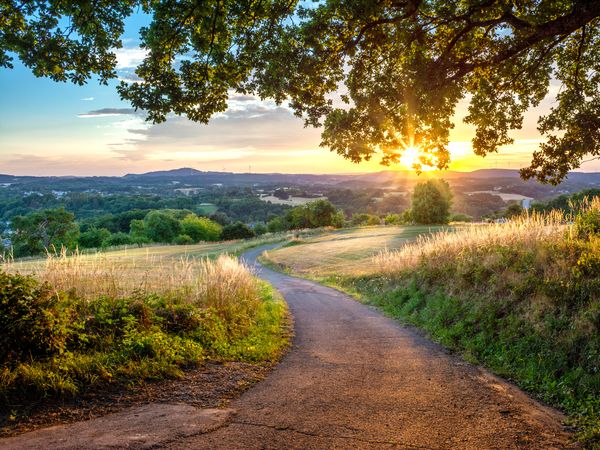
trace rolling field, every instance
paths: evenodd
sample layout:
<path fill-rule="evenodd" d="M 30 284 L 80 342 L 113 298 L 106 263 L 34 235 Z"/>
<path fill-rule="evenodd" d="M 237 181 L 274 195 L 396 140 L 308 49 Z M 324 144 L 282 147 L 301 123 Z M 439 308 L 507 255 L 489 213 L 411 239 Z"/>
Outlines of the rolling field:
<path fill-rule="evenodd" d="M 266 253 L 265 257 L 270 262 L 281 267 L 290 269 L 293 273 L 314 278 L 321 278 L 333 275 L 350 275 L 354 276 L 369 273 L 373 267 L 372 258 L 383 251 L 397 249 L 414 240 L 417 236 L 449 229 L 449 227 L 437 226 L 390 226 L 386 227 L 369 227 L 337 231 L 306 239 L 298 239 L 293 241 L 286 247 Z"/>
<path fill-rule="evenodd" d="M 119 293 L 126 293 L 149 284 L 156 286 L 158 281 L 163 280 L 163 284 L 166 288 L 181 282 L 183 277 L 189 277 L 192 260 L 207 258 L 213 259 L 223 254 L 235 255 L 251 247 L 277 241 L 283 239 L 283 235 L 248 240 L 203 243 L 182 246 L 172 245 L 162 245 L 121 249 L 90 253 L 81 253 L 71 256 L 59 255 L 40 258 L 16 260 L 0 265 L 0 268 L 12 273 L 16 272 L 49 281 L 67 289 L 76 284 L 81 286 L 80 280 L 74 278 L 87 278 L 91 281 L 85 284 L 95 295 L 105 289 L 115 292 L 115 279 L 119 281 Z"/>

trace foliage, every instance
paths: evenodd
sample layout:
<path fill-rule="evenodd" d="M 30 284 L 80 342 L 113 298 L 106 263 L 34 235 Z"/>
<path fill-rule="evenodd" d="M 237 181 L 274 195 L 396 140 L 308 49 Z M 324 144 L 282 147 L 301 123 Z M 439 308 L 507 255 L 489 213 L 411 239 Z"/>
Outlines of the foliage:
<path fill-rule="evenodd" d="M 429 180 L 429 181 L 417 184 L 414 189 L 412 198 L 411 211 L 412 218 L 416 223 L 423 224 L 443 224 L 448 223 L 452 195 L 448 183 L 442 180 Z"/>
<path fill-rule="evenodd" d="M 59 249 L 63 246 L 69 248 L 74 248 L 76 244 L 79 233 L 79 229 L 74 222 L 74 215 L 62 208 L 58 209 L 48 209 L 31 213 L 25 216 L 15 216 L 10 224 L 13 231 L 12 240 L 15 256 L 23 256 L 39 254 L 47 250 Z"/>
<path fill-rule="evenodd" d="M 281 220 L 273 220 L 269 222 L 270 230 L 275 231 L 282 229 L 297 229 L 316 228 L 329 226 L 342 227 L 344 222 L 343 213 L 339 212 L 328 200 L 320 199 L 296 207 L 288 211 Z"/>
<path fill-rule="evenodd" d="M 594 188 L 590 189 L 586 189 L 570 195 L 568 194 L 563 194 L 546 202 L 534 202 L 532 206 L 532 210 L 540 212 L 548 212 L 554 210 L 559 210 L 571 213 L 579 211 L 585 199 L 593 200 L 595 198 L 600 196 L 600 189 Z"/>
<path fill-rule="evenodd" d="M 79 235 L 78 242 L 79 247 L 84 248 L 99 248 L 103 246 L 103 244 L 111 238 L 111 233 L 105 228 L 95 229 L 97 228 L 91 228 Z"/>
<path fill-rule="evenodd" d="M 471 222 L 473 221 L 473 217 L 469 215 L 465 214 L 451 214 L 450 217 L 449 221 L 452 222 Z"/>
<path fill-rule="evenodd" d="M 381 225 L 381 218 L 375 215 L 370 214 L 366 213 L 361 213 L 359 214 L 353 214 L 351 220 L 351 224 L 355 226 L 368 225 L 366 226 Z"/>
<path fill-rule="evenodd" d="M 140 243 L 145 243 L 148 241 L 141 240 L 138 237 L 137 239 L 126 233 L 119 232 L 112 234 L 103 241 L 102 244 L 103 247 L 110 247 L 115 246 L 130 245 Z"/>
<path fill-rule="evenodd" d="M 520 215 L 524 213 L 524 209 L 520 204 L 516 203 L 512 203 L 507 207 L 505 211 L 503 211 L 503 217 L 508 218 L 512 218 Z"/>
<path fill-rule="evenodd" d="M 181 225 L 179 221 L 169 213 L 161 211 L 151 211 L 144 217 L 144 228 L 146 236 L 152 241 L 166 243 L 172 242 L 175 237 L 181 233 Z"/>
<path fill-rule="evenodd" d="M 513 141 L 509 132 L 522 126 L 524 112 L 545 98 L 552 78 L 563 84 L 552 111 L 537 122 L 546 139 L 521 176 L 557 183 L 588 154 L 600 154 L 598 45 L 600 37 L 598 0 L 574 0 L 555 2 L 451 2 L 434 0 L 401 2 L 324 1 L 314 5 L 276 0 L 251 4 L 182 1 L 174 5 L 168 2 L 51 2 L 5 3 L 5 21 L 1 22 L 0 65 L 10 68 L 13 53 L 38 76 L 82 84 L 94 73 L 103 82 L 116 75 L 114 48 L 120 48 L 124 21 L 140 4 L 153 20 L 140 32 L 141 44 L 149 53 L 135 71 L 140 83 L 121 82 L 118 92 L 137 109 L 146 110 L 150 121 L 161 122 L 172 112 L 205 124 L 213 114 L 226 109 L 229 93 L 254 94 L 280 103 L 287 99 L 296 114 L 315 127 L 324 124 L 322 144 L 355 163 L 380 152 L 383 164 L 397 163 L 404 149 L 414 145 L 421 149 L 419 165 L 447 168 L 449 132 L 458 102 L 467 96 L 470 102 L 466 122 L 476 126 L 473 148 L 482 157 Z M 340 96 L 345 105 L 335 107 L 330 95 L 344 83 L 348 93 Z M 70 22 L 70 32 L 60 28 L 60 19 Z"/>
<path fill-rule="evenodd" d="M 164 287 L 166 275 L 127 293 L 89 293 L 86 278 L 80 274 L 89 270 L 87 266 L 75 267 L 78 261 L 64 260 L 73 276 L 62 270 L 60 279 L 54 271 L 43 277 L 54 277 L 60 286 L 71 290 L 68 295 L 30 277 L 0 273 L 0 289 L 2 305 L 0 316 L 3 333 L 0 339 L 0 396 L 11 401 L 42 396 L 70 396 L 102 384 L 139 382 L 150 379 L 181 376 L 183 369 L 209 358 L 259 361 L 276 357 L 285 345 L 287 337 L 283 328 L 286 315 L 285 304 L 269 285 L 255 279 L 245 267 L 229 257 L 221 257 L 215 261 L 199 260 L 190 265 L 170 265 L 170 271 L 191 271 L 197 276 L 191 284 Z M 125 283 L 119 276 L 113 273 L 113 284 Z M 186 281 L 186 274 L 182 273 L 180 278 Z"/>
<path fill-rule="evenodd" d="M 268 221 L 267 226 L 268 231 L 273 233 L 275 232 L 279 232 L 287 230 L 286 225 L 282 217 L 275 217 Z"/>
<path fill-rule="evenodd" d="M 173 241 L 174 244 L 179 245 L 189 245 L 194 243 L 194 241 L 189 235 L 185 234 L 181 234 L 176 237 Z"/>
<path fill-rule="evenodd" d="M 216 241 L 220 239 L 222 230 L 222 226 L 215 222 L 207 218 L 194 215 L 187 215 L 181 222 L 181 228 L 183 233 L 191 238 L 192 242 L 207 241 Z"/>
<path fill-rule="evenodd" d="M 56 306 L 62 301 L 61 294 L 57 294 L 46 284 L 41 284 L 31 277 L 17 275 L 11 275 L 0 271 L 0 327 L 3 331 L 0 336 L 0 360 L 9 362 L 30 357 L 46 356 L 64 351 L 66 344 L 68 315 Z"/>
<path fill-rule="evenodd" d="M 236 223 L 224 226 L 222 230 L 222 234 L 221 236 L 223 240 L 246 239 L 254 237 L 255 235 L 254 231 L 247 225 L 241 222 L 236 222 Z"/>
<path fill-rule="evenodd" d="M 267 226 L 266 225 L 262 223 L 257 223 L 253 228 L 253 230 L 256 236 L 261 236 L 266 233 L 268 232 Z"/>

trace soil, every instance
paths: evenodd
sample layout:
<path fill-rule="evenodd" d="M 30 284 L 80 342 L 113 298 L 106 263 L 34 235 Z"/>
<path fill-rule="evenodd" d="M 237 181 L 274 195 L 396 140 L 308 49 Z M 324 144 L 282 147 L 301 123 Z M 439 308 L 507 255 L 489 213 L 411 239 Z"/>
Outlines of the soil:
<path fill-rule="evenodd" d="M 223 407 L 233 398 L 237 397 L 244 391 L 265 377 L 272 367 L 273 363 L 255 364 L 239 362 L 209 362 L 201 366 L 186 371 L 184 378 L 152 382 L 142 385 L 129 387 L 121 385 L 112 385 L 86 392 L 76 398 L 67 400 L 43 399 L 36 401 L 25 399 L 21 405 L 10 405 L 0 413 L 0 437 L 12 436 L 47 426 L 71 423 L 95 418 L 122 411 L 128 408 L 153 403 L 181 403 L 200 408 L 214 408 Z M 10 420 L 11 410 L 25 411 L 20 417 Z"/>

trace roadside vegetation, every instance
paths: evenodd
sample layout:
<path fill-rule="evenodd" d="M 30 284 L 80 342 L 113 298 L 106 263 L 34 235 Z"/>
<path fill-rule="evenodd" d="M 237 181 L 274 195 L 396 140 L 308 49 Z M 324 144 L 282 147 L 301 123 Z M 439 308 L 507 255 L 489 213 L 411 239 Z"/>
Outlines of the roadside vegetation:
<path fill-rule="evenodd" d="M 463 227 L 457 230 L 422 235 L 399 248 L 384 250 L 367 261 L 358 256 L 363 250 L 356 248 L 356 264 L 320 273 L 294 259 L 294 254 L 315 255 L 316 247 L 309 251 L 298 246 L 271 252 L 267 256 L 271 264 L 295 273 L 313 278 L 350 292 L 365 302 L 379 307 L 391 316 L 426 330 L 430 336 L 447 347 L 462 353 L 468 360 L 486 366 L 496 373 L 515 382 L 544 401 L 566 411 L 581 429 L 579 437 L 590 449 L 600 444 L 600 198 L 574 203 L 567 213 L 557 211 L 517 216 L 505 223 Z"/>
<path fill-rule="evenodd" d="M 85 255 L 63 256 L 28 262 L 28 266 L 6 265 L 0 273 L 0 326 L 3 331 L 0 341 L 0 398 L 5 414 L 17 417 L 23 404 L 41 397 L 72 397 L 84 391 L 108 384 L 142 383 L 146 380 L 181 377 L 185 370 L 208 360 L 231 360 L 257 362 L 276 359 L 287 344 L 287 313 L 284 301 L 270 286 L 254 277 L 250 270 L 233 257 L 221 255 L 215 259 L 166 257 L 104 258 Z"/>

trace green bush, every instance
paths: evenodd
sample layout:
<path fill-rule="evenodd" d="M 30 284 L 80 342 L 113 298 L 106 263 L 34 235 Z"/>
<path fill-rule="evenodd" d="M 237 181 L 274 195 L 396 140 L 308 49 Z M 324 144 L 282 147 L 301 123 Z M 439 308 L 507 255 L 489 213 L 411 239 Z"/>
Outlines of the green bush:
<path fill-rule="evenodd" d="M 64 351 L 68 335 L 66 312 L 61 310 L 60 303 L 62 295 L 55 292 L 46 284 L 41 284 L 31 277 L 8 274 L 0 271 L 0 330 L 0 361 L 14 361 L 27 357 L 47 356 Z"/>
<path fill-rule="evenodd" d="M 173 241 L 174 244 L 179 245 L 189 245 L 194 243 L 194 241 L 189 235 L 184 234 L 177 236 Z"/>
<path fill-rule="evenodd" d="M 127 383 L 169 377 L 180 377 L 184 368 L 198 363 L 207 358 L 257 361 L 275 357 L 287 341 L 282 327 L 285 316 L 285 306 L 268 285 L 260 284 L 255 287 L 261 293 L 250 315 L 241 316 L 238 308 L 229 315 L 220 310 L 191 302 L 177 295 L 163 296 L 140 292 L 129 297 L 117 297 L 105 296 L 83 300 L 57 292 L 46 284 L 40 284 L 34 278 L 0 273 L 0 397 L 13 403 L 26 397 L 37 398 L 41 396 L 73 396 L 85 389 L 106 383 Z"/>
<path fill-rule="evenodd" d="M 131 235 L 122 232 L 118 232 L 110 235 L 109 237 L 102 242 L 102 246 L 105 247 L 117 246 L 126 245 L 131 245 L 137 243 Z"/>
<path fill-rule="evenodd" d="M 469 215 L 461 213 L 450 214 L 450 222 L 471 222 L 473 221 L 473 217 Z"/>
<path fill-rule="evenodd" d="M 600 235 L 600 209 L 591 208 L 586 210 L 585 210 L 578 213 L 575 219 L 575 231 L 577 236 L 581 239 L 588 239 L 593 236 Z"/>
<path fill-rule="evenodd" d="M 236 223 L 224 226 L 222 232 L 222 240 L 246 239 L 250 238 L 255 237 L 255 233 L 245 224 L 241 222 L 236 222 Z"/>
<path fill-rule="evenodd" d="M 222 229 L 221 225 L 205 217 L 199 217 L 193 214 L 192 214 L 185 217 L 181 222 L 182 234 L 189 236 L 194 242 L 205 241 L 218 241 L 221 235 Z"/>

